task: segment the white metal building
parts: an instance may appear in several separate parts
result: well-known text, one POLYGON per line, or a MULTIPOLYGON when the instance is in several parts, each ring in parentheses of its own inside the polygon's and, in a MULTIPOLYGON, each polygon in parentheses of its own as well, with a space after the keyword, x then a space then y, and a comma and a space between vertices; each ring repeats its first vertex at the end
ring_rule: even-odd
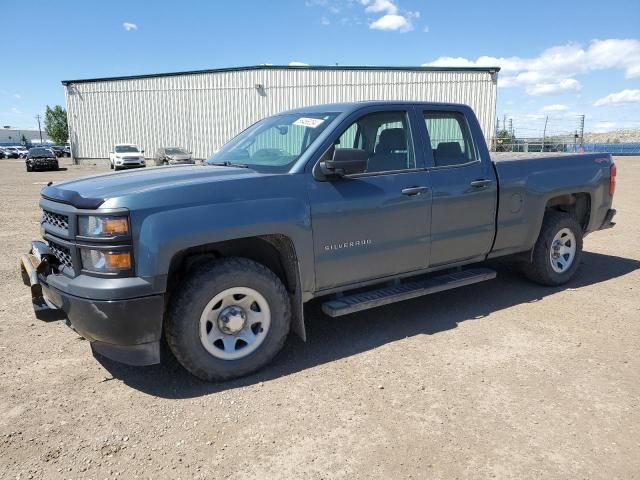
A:
POLYGON ((265 66, 260 66, 121 77, 64 81, 72 152, 76 159, 105 159, 115 143, 135 143, 145 149, 145 156, 150 157, 157 148, 163 146, 182 146, 193 152, 194 158, 206 158, 232 137, 262 117, 288 109, 316 104, 363 100, 411 100, 452 102, 468 104, 475 110, 487 140, 492 136, 495 123, 497 75, 499 68, 382 67, 338 66, 265 66))
POLYGON ((8 127, 0 128, 0 145, 23 145, 25 139, 28 144, 39 144, 41 136, 42 134, 42 141, 46 143, 51 142, 44 129, 41 133, 38 129, 19 129, 8 127))

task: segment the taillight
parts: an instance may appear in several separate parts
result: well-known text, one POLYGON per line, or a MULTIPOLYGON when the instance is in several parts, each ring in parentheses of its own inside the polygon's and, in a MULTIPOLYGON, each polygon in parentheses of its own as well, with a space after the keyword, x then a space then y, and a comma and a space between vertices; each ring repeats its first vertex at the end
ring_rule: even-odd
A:
POLYGON ((615 164, 616 163, 612 163, 610 169, 610 185, 609 189, 610 195, 613 195, 615 191, 616 186, 616 182, 617 168, 615 164))

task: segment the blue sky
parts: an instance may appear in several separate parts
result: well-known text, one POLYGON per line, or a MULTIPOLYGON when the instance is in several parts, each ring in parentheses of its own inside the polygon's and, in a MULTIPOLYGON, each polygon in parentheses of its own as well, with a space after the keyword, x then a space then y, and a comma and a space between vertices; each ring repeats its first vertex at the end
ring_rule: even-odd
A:
POLYGON ((498 98, 498 115, 512 117, 517 133, 532 135, 541 130, 547 114, 550 132, 576 129, 578 115, 586 114, 586 131, 604 131, 628 127, 640 128, 640 0, 495 1, 491 0, 464 0, 458 2, 427 0, 389 0, 155 1, 25 1, 3 0, 0 10, 3 20, 3 41, 0 81, 0 125, 34 127, 36 114, 43 112, 45 104, 64 104, 62 79, 126 75, 271 63, 343 64, 358 65, 501 65, 498 98))

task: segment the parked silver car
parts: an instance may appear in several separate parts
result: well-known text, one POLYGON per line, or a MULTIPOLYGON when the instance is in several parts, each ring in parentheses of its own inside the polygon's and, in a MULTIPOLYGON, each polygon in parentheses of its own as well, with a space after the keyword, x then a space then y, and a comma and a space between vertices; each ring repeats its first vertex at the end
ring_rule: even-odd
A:
POLYGON ((161 147, 156 152, 155 157, 154 155, 156 165, 183 164, 195 164, 191 153, 180 147, 161 147))

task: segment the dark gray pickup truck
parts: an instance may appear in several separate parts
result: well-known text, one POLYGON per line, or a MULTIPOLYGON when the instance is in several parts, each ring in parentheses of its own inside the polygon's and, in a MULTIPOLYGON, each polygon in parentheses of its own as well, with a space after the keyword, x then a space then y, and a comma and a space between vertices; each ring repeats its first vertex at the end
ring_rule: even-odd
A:
POLYGON ((324 313, 333 317, 494 278, 495 272, 482 263, 491 258, 510 256, 531 280, 548 286, 568 282, 579 266, 584 234, 612 226, 616 168, 607 154, 563 155, 492 160, 473 111, 464 105, 409 102, 363 102, 306 107, 263 119, 234 138, 203 165, 149 168, 141 171, 105 174, 44 187, 41 200, 43 240, 32 242, 30 253, 21 257, 22 276, 31 287, 34 300, 63 311, 70 326, 91 342, 94 352, 125 363, 140 365, 159 363, 163 335, 176 358, 191 373, 205 380, 223 380, 248 374, 268 363, 282 347, 291 329, 305 339, 304 303, 320 296, 324 313))

